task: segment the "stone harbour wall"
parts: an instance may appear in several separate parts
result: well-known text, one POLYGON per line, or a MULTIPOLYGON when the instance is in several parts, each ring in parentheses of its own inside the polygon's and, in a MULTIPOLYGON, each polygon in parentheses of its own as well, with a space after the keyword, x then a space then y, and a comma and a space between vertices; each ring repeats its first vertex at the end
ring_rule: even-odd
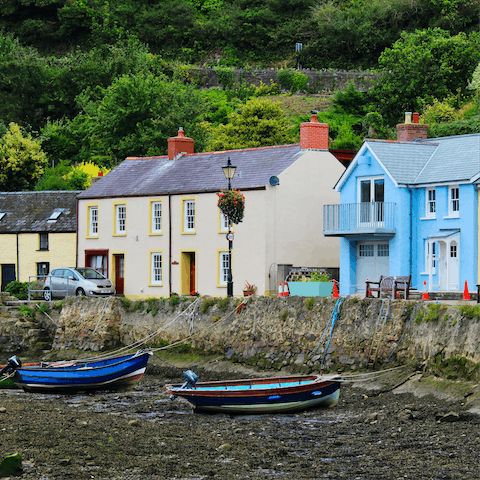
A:
MULTIPOLYGON (((67 298, 53 326, 51 320, 28 320, 11 311, 8 317, 3 314, 0 318, 0 354, 2 358, 13 351, 24 355, 28 353, 29 342, 38 344, 41 338, 50 338, 52 351, 72 350, 104 351, 135 343, 156 347, 181 340, 198 349, 246 364, 277 370, 285 367, 298 372, 318 371, 324 356, 327 369, 341 368, 354 370, 366 366, 381 306, 381 300, 349 298, 344 301, 333 331, 326 357, 324 352, 330 329, 329 320, 337 299, 292 297, 283 298, 254 296, 239 305, 240 299, 216 299, 209 297, 182 297, 178 303, 156 299, 135 302, 118 298, 101 299, 67 298)), ((390 314, 383 329, 378 351, 378 362, 384 362, 387 358, 396 363, 421 362, 432 362, 436 359, 463 358, 478 364, 480 360, 480 321, 472 306, 458 307, 412 301, 395 300, 391 303, 390 314)))

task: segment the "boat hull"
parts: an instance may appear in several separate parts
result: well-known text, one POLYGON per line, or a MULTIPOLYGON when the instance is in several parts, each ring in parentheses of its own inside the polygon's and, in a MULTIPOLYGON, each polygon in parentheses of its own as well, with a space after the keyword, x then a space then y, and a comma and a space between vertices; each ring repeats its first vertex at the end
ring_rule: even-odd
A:
POLYGON ((183 388, 179 385, 166 385, 167 391, 173 395, 185 398, 197 412, 217 412, 233 414, 286 413, 294 413, 313 408, 332 408, 337 404, 339 399, 341 379, 337 377, 328 379, 317 376, 298 376, 294 377, 277 377, 272 379, 248 380, 220 382, 198 383, 194 388, 183 388))
POLYGON ((93 362, 86 362, 66 367, 21 367, 16 370, 13 380, 18 387, 28 392, 53 393, 74 393, 82 391, 107 390, 127 390, 134 387, 141 379, 145 371, 151 352, 139 352, 135 354, 93 362))

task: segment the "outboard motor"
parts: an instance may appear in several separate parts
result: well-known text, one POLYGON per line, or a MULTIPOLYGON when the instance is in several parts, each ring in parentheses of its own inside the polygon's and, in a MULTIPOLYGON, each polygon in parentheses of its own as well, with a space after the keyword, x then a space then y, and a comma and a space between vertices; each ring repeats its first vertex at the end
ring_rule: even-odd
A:
MULTIPOLYGON (((196 384, 199 378, 192 370, 188 370, 184 372, 184 376, 185 382, 181 387, 181 389, 192 389, 196 384)), ((176 397, 177 399, 177 395, 171 395, 170 398, 171 401, 175 400, 176 397)))
POLYGON ((16 355, 9 358, 7 364, 0 370, 0 374, 8 374, 14 371, 22 366, 20 359, 19 359, 16 355))
POLYGON ((196 384, 199 378, 192 370, 188 370, 184 372, 184 376, 185 382, 182 386, 181 389, 185 388, 189 389, 193 388, 196 384))

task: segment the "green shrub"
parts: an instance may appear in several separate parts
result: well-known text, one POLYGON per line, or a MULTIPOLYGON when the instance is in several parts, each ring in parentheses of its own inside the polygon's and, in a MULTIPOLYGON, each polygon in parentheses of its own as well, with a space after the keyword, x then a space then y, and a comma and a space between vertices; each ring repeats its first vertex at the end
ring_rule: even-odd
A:
POLYGON ((47 303, 43 303, 41 304, 37 304, 36 306, 39 312, 42 313, 50 314, 51 310, 47 303))
POLYGON ((480 317, 480 305, 464 305, 460 307, 460 311, 463 317, 471 319, 476 317, 480 317))
POLYGON ((177 306, 180 302, 180 298, 179 298, 178 294, 174 293, 172 293, 170 297, 170 305, 173 307, 177 306))
POLYGON ((29 307, 25 305, 21 305, 19 308, 19 311, 23 313, 23 315, 27 318, 31 318, 31 319, 35 318, 35 312, 29 307))
POLYGON ((280 315, 281 320, 284 321, 287 319, 288 315, 288 310, 284 310, 280 315))
POLYGON ((217 306, 219 309, 220 310, 225 313, 228 308, 230 304, 230 297, 226 297, 222 299, 221 299, 217 302, 217 306))
POLYGON ((148 298, 147 300, 146 298, 147 308, 147 313, 151 313, 153 318, 158 313, 159 309, 159 300, 156 298, 148 298))
POLYGON ((312 271, 310 278, 306 281, 313 282, 329 282, 330 280, 330 276, 327 272, 317 271, 312 271))
POLYGON ((13 281, 6 285, 5 290, 5 291, 9 293, 9 295, 13 296, 19 299, 20 300, 24 300, 28 298, 28 282, 25 282, 13 281))
POLYGON ((203 313, 207 313, 208 310, 217 303, 215 299, 205 299, 202 304, 201 308, 201 312, 203 313))

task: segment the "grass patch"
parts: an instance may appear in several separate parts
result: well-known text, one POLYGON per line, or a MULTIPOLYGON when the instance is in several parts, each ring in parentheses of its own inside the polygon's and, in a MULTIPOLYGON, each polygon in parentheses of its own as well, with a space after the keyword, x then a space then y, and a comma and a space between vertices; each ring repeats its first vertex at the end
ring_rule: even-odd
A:
POLYGON ((284 310, 280 315, 281 320, 284 321, 287 319, 288 315, 289 315, 288 310, 284 310))
POLYGON ((170 297, 170 304, 172 307, 176 307, 180 302, 180 298, 178 294, 174 293, 172 293, 170 297))
POLYGON ((415 317, 415 323, 421 323, 422 321, 429 322, 434 322, 439 321, 442 314, 446 312, 447 308, 445 305, 439 304, 428 304, 426 309, 424 309, 418 313, 415 317))
POLYGON ((463 305, 459 307, 458 307, 463 317, 468 318, 466 319, 479 318, 480 316, 480 305, 463 305))
POLYGON ((315 298, 313 297, 311 297, 305 300, 306 309, 307 308, 309 310, 313 310, 314 302, 315 304, 315 298))
POLYGON ((159 310, 160 306, 159 300, 156 298, 147 298, 145 302, 146 302, 147 306, 146 312, 152 314, 152 317, 155 317, 159 310))
POLYGON ((478 363, 473 362, 464 357, 452 357, 444 360, 439 354, 434 359, 432 366, 432 369, 435 374, 448 380, 464 379, 470 381, 476 381, 480 380, 480 362, 478 363))

